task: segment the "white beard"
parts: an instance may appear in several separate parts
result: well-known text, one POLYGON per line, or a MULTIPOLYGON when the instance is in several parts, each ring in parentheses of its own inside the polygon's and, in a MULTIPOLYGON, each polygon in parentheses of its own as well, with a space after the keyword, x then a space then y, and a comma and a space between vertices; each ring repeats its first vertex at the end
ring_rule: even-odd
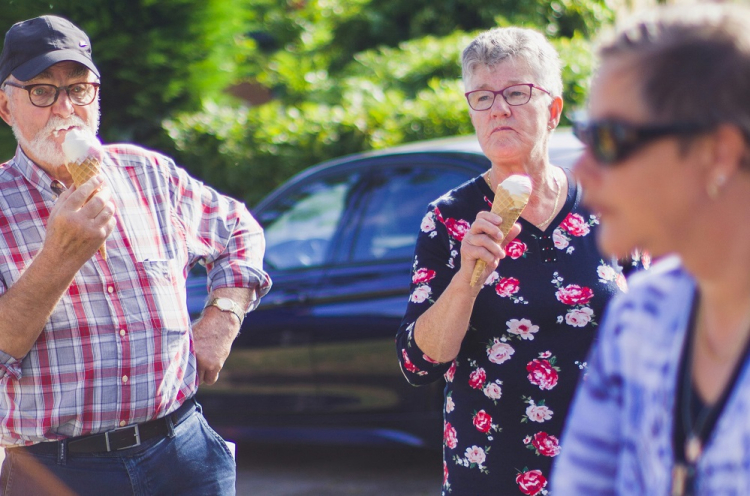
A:
POLYGON ((61 144, 55 141, 54 137, 57 132, 72 127, 76 127, 89 130, 96 136, 99 125, 99 112, 92 113, 91 122, 87 122, 74 114, 66 119, 53 115, 49 119, 44 128, 39 131, 31 140, 26 139, 21 132, 14 117, 15 111, 12 99, 9 99, 11 103, 11 127, 16 140, 27 155, 42 166, 50 166, 54 168, 64 165, 64 156, 61 144))

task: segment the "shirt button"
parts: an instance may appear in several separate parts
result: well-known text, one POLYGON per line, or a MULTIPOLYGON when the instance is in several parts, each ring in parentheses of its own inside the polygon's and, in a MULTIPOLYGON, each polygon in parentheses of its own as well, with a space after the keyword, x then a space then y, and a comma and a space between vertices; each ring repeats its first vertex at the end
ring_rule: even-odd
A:
POLYGON ((123 329, 122 328, 119 332, 120 336, 124 337, 126 335, 126 331, 123 329))
POLYGON ((126 421, 123 420, 119 422, 120 427, 123 427, 127 425, 126 421))
POLYGON ((129 382, 128 381, 128 376, 126 375, 125 374, 122 378, 122 382, 125 383, 129 382))
POLYGON ((110 285, 107 289, 108 293, 112 294, 114 292, 114 288, 111 286, 110 285))

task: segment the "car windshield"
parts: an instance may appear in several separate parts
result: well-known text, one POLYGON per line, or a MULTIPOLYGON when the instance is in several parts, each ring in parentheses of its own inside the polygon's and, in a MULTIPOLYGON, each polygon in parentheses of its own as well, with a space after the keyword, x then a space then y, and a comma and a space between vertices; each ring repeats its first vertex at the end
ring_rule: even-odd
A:
POLYGON ((276 203, 271 211, 265 211, 261 220, 264 225, 266 241, 266 251, 265 260, 268 265, 277 269, 290 269, 314 266, 322 264, 345 208, 347 199, 352 187, 359 177, 358 173, 340 173, 313 181, 301 187, 290 190, 288 197, 276 203))

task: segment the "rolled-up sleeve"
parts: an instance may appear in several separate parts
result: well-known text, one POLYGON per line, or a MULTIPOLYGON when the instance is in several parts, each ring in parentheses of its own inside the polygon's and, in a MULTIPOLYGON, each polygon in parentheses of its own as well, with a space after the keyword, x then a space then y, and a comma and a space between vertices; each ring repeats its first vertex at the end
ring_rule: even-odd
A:
POLYGON ((270 277, 263 269, 263 259, 265 248, 265 242, 262 228, 252 216, 243 203, 221 194, 190 176, 182 169, 170 162, 171 192, 175 215, 174 222, 179 223, 187 239, 190 266, 200 261, 205 264, 208 276, 208 291, 222 288, 248 288, 255 289, 257 297, 248 310, 253 310, 259 303, 261 297, 268 293, 272 283, 270 277))

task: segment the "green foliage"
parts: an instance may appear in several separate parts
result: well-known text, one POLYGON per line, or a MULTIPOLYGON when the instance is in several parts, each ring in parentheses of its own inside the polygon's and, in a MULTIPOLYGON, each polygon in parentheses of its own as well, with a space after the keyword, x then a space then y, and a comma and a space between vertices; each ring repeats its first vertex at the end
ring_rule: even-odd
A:
POLYGON ((133 141, 149 146, 172 150, 172 142, 166 138, 161 121, 177 112, 200 109, 204 98, 221 99, 222 91, 237 78, 237 67, 254 49, 254 42, 245 38, 244 34, 251 19, 250 12, 240 8, 240 0, 86 0, 9 0, 0 13, 0 28, 4 34, 13 23, 41 15, 54 14, 67 18, 83 29, 92 41, 94 60, 102 75, 101 101, 102 107, 101 133, 104 141, 133 141))
MULTIPOLYGON (((540 29, 550 37, 564 59, 565 113, 583 103, 593 60, 588 39, 599 27, 612 21, 613 14, 604 0, 349 0, 86 0, 10 0, 0 14, 0 27, 4 32, 15 21, 50 13, 65 16, 84 29, 92 39, 95 60, 102 73, 102 135, 105 142, 132 141, 173 154, 179 162, 217 188, 253 204, 293 174, 317 162, 342 155, 417 140, 473 132, 463 96, 459 64, 460 52, 479 31, 499 25, 521 25, 540 29), (261 106, 248 107, 226 95, 228 87, 241 82, 259 83, 270 89, 275 99, 261 106)), ((15 145, 7 129, 0 130, 0 152, 7 156, 15 145)))

